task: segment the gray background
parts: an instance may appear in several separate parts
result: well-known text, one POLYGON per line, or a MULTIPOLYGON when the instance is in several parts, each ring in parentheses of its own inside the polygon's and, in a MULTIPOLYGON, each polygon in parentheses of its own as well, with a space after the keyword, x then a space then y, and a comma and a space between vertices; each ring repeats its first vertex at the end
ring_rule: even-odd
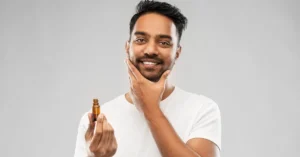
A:
MULTIPOLYGON (((102 104, 127 91, 128 83, 126 68, 123 62, 125 55, 124 46, 128 36, 128 25, 130 18, 133 14, 136 1, 111 1, 91 0, 81 1, 1 0, 0 5, 0 124, 0 140, 1 156, 10 157, 20 156, 35 157, 73 156, 78 124, 83 113, 90 109, 93 98, 97 97, 102 104)), ((222 114, 223 141, 222 157, 265 157, 300 156, 299 114, 300 96, 300 54, 299 41, 300 21, 299 0, 275 0, 271 1, 263 0, 215 0, 203 1, 179 0, 170 2, 178 6, 189 19, 188 29, 184 32, 182 41, 183 51, 171 77, 172 82, 188 91, 208 96, 218 103, 222 114)))

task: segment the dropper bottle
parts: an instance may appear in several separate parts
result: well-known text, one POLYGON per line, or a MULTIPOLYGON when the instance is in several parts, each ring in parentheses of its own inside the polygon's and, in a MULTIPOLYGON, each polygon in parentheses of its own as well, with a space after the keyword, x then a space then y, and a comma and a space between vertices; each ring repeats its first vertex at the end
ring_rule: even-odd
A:
POLYGON ((93 99, 93 105, 92 110, 94 119, 92 120, 96 121, 98 116, 99 114, 100 116, 100 108, 99 104, 98 99, 93 99))

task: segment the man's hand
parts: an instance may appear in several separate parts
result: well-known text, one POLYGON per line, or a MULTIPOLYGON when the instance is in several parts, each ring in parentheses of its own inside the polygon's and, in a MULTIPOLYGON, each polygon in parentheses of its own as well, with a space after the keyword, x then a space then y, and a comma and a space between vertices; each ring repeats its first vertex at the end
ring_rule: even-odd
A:
POLYGON ((116 153, 117 149, 117 142, 114 134, 114 130, 110 124, 108 122, 104 114, 100 114, 95 122, 93 120, 93 114, 89 113, 88 118, 89 116, 89 123, 90 121, 89 127, 85 135, 86 142, 90 143, 90 144, 89 148, 92 153, 94 153, 95 157, 111 157, 116 153))
POLYGON ((133 102, 140 111, 145 112, 145 111, 150 112, 158 108, 159 108, 159 104, 162 98, 162 96, 165 90, 166 80, 170 72, 170 70, 165 71, 162 76, 158 82, 153 82, 146 79, 131 62, 129 59, 126 59, 126 64, 127 62, 129 76, 130 80, 130 84, 131 92, 130 91, 131 97, 133 102))

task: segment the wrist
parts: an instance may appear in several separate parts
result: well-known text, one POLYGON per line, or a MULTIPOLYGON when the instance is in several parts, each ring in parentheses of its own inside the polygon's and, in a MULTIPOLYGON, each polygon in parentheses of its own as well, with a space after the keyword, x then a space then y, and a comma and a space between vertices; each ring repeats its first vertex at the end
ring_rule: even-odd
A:
POLYGON ((158 119, 162 117, 164 117, 164 115, 160 108, 159 109, 159 105, 156 106, 158 107, 154 107, 150 109, 145 109, 144 111, 144 115, 145 119, 149 120, 147 121, 152 121, 156 119, 158 119))

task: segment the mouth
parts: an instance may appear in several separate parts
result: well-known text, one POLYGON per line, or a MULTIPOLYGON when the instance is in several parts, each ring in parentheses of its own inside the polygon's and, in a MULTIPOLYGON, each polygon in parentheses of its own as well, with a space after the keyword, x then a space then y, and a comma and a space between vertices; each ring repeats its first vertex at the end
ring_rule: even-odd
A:
POLYGON ((145 61, 140 61, 139 63, 146 69, 152 70, 156 68, 160 65, 160 63, 156 61, 152 61, 149 60, 145 61))
POLYGON ((147 65, 157 65, 158 63, 146 61, 144 62, 142 62, 142 64, 147 65))

